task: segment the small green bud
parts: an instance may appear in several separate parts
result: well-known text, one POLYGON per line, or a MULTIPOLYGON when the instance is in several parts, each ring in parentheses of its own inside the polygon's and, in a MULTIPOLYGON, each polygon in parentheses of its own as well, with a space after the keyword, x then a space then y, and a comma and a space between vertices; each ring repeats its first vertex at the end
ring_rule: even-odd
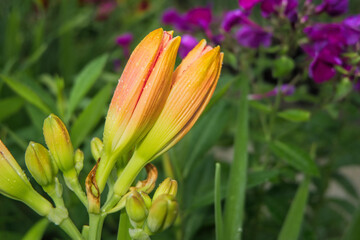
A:
POLYGON ((79 174, 83 168, 84 157, 84 153, 79 149, 78 148, 75 152, 75 157, 74 155, 75 163, 75 168, 78 175, 79 175, 79 174))
POLYGON ((153 203, 149 211, 145 230, 151 235, 152 234, 162 231, 171 226, 174 222, 177 216, 178 212, 178 204, 172 195, 167 194, 163 194, 156 199, 153 203))
POLYGON ((70 138, 69 134, 63 122, 54 114, 50 114, 50 116, 44 120, 43 131, 46 143, 55 162, 58 167, 62 172, 66 172, 74 168, 75 164, 74 159, 74 150, 70 138))
POLYGON ((103 148, 103 143, 99 138, 95 137, 93 139, 92 137, 91 144, 91 152, 96 162, 97 160, 98 162, 98 160, 101 156, 101 155, 103 148))
POLYGON ((145 205, 146 205, 147 209, 151 209, 150 208, 152 204, 152 201, 148 194, 146 192, 140 191, 139 193, 144 201, 145 205))
POLYGON ((47 186, 53 184, 58 171, 57 167, 52 161, 50 155, 48 151, 45 147, 38 143, 30 142, 26 150, 25 155, 25 162, 28 169, 31 174, 38 184, 42 186, 47 186))
POLYGON ((153 201, 155 201, 159 196, 163 194, 167 194, 171 195, 175 197, 177 193, 178 185, 176 180, 173 180, 169 178, 166 178, 159 186, 156 190, 153 196, 153 201))
POLYGON ((148 212, 148 211, 147 207, 143 198, 138 192, 134 190, 129 195, 126 200, 126 204, 125 207, 131 223, 135 228, 141 228, 147 216, 148 212))
POLYGON ((1 140, 0 141, 0 193, 6 196, 16 200, 22 201, 42 216, 47 216, 51 212, 52 208, 51 203, 44 198, 38 193, 33 189, 27 177, 23 171, 1 140))

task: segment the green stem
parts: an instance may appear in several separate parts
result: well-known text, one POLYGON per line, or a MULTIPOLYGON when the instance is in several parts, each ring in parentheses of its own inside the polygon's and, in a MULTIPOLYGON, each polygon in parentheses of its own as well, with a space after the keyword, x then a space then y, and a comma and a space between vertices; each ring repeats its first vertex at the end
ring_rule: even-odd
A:
POLYGON ((249 89, 249 80, 247 75, 247 71, 243 71, 244 73, 241 80, 241 95, 238 112, 238 123, 235 138, 235 148, 234 159, 231 168, 228 185, 228 192, 226 200, 224 224, 225 229, 224 233, 225 237, 222 239, 233 240, 237 240, 241 239, 241 235, 243 222, 245 199, 247 176, 248 154, 247 155, 248 133, 248 101, 247 97, 249 89))
POLYGON ((89 213, 89 240, 101 240, 101 237, 103 225, 105 219, 107 215, 108 214, 103 213, 101 214, 89 213))
POLYGON ((78 178, 75 168, 63 173, 65 181, 65 182, 69 189, 72 190, 86 208, 88 207, 88 203, 87 198, 78 180, 78 178))
POLYGON ((114 192, 112 196, 104 205, 102 209, 103 212, 106 212, 112 209, 119 201, 123 195, 125 195, 133 182, 146 163, 143 159, 139 156, 135 152, 130 160, 117 180, 114 185, 114 192))
POLYGON ((129 230, 131 227, 131 225, 129 219, 125 210, 121 210, 119 224, 117 238, 117 240, 131 240, 131 238, 129 234, 129 230))
POLYGON ((68 218, 67 218, 63 220, 60 225, 59 225, 61 229, 62 229, 74 240, 84 240, 84 239, 81 234, 78 230, 77 228, 72 221, 68 218))

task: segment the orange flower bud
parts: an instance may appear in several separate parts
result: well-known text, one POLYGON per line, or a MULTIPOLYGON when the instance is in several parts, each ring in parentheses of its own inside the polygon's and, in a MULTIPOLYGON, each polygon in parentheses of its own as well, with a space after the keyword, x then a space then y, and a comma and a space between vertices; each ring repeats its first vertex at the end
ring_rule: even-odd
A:
POLYGON ((213 48, 207 46, 204 39, 190 52, 176 70, 173 76, 173 85, 170 94, 160 115, 153 127, 144 139, 137 147, 135 153, 139 158, 150 161, 169 149, 174 145, 190 130, 197 120, 208 103, 214 91, 220 74, 223 57, 219 47, 213 48))
POLYGON ((102 157, 98 167, 96 176, 99 188, 102 190, 119 154, 129 151, 152 127, 160 113, 169 94, 172 83, 172 78, 177 52, 180 42, 180 37, 172 38, 172 32, 166 32, 161 29, 157 29, 146 36, 136 48, 133 52, 127 64, 119 81, 112 100, 109 109, 106 119, 104 133, 104 148, 102 157))

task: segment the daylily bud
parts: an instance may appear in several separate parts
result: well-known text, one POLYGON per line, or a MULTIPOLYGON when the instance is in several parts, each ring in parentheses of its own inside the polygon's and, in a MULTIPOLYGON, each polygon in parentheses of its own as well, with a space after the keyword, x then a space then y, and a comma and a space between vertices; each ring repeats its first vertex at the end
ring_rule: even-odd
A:
POLYGON ((147 219, 145 231, 147 231, 149 235, 162 231, 171 226, 174 222, 177 216, 178 212, 178 204, 172 195, 164 194, 158 198, 154 201, 150 209, 147 219))
POLYGON ((159 186, 156 190, 153 196, 153 201, 154 201, 160 196, 163 194, 167 194, 171 195, 175 197, 177 193, 178 185, 176 180, 173 180, 169 178, 166 178, 159 186))
POLYGON ((120 196, 124 195, 139 172, 145 165, 173 146, 190 130, 202 113, 209 101, 215 89, 220 73, 223 59, 223 55, 220 51, 220 47, 212 48, 206 45, 206 41, 202 40, 184 59, 173 74, 171 91, 160 114, 152 128, 148 133, 136 147, 133 155, 126 166, 123 172, 114 185, 114 194, 120 196))
POLYGON ((213 49, 206 45, 205 40, 202 40, 185 58, 173 74, 173 83, 170 94, 166 101, 165 105, 159 117, 150 131, 137 147, 134 155, 138 158, 142 159, 147 162, 151 161, 174 145, 190 130, 205 108, 209 101, 214 91, 220 74, 223 57, 219 47, 213 49))
POLYGON ((46 143, 55 162, 58 167, 61 171, 66 172, 74 168, 75 164, 74 159, 74 150, 70 138, 69 134, 63 122, 54 114, 50 114, 50 116, 44 120, 43 132, 45 139, 46 143))
POLYGON ((99 138, 95 137, 91 140, 91 152, 95 161, 99 161, 97 160, 101 157, 101 153, 103 149, 103 143, 99 138))
POLYGON ((57 166, 53 162, 49 153, 47 149, 40 144, 34 142, 30 142, 26 150, 25 155, 25 162, 28 169, 31 174, 39 185, 44 186, 44 187, 54 183, 55 178, 57 174, 58 170, 57 166))
POLYGON ((172 75, 175 63, 177 51, 180 44, 180 37, 172 38, 172 32, 166 32, 161 29, 157 29, 146 36, 136 48, 133 52, 127 64, 119 81, 110 105, 105 124, 104 135, 104 154, 111 157, 103 157, 99 163, 96 175, 97 182, 101 192, 106 184, 106 181, 119 155, 130 150, 151 128, 159 115, 170 92, 172 75))
POLYGON ((146 218, 148 213, 148 209, 144 200, 140 193, 134 190, 128 196, 126 200, 126 206, 125 204, 126 211, 132 224, 135 228, 141 228, 146 218))
POLYGON ((77 149, 75 152, 74 161, 75 159, 75 169, 78 175, 79 175, 79 174, 83 168, 84 154, 80 149, 77 149))
POLYGON ((8 150, 0 139, 0 193, 6 196, 23 202, 36 211, 39 215, 45 216, 49 214, 52 210, 52 206, 50 202, 49 202, 34 190, 31 185, 25 174, 21 168, 8 150))

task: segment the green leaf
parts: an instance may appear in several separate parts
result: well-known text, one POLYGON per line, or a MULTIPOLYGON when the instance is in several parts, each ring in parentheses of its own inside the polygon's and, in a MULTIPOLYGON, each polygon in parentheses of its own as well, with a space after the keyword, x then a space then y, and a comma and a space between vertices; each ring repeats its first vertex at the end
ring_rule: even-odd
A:
POLYGON ((20 82, 16 80, 0 74, 0 78, 15 92, 20 96, 30 103, 42 110, 45 114, 50 114, 51 112, 49 108, 35 92, 27 86, 20 82))
POLYGON ((185 165, 183 173, 184 177, 188 176, 193 167, 200 161, 196 161, 204 154, 214 145, 221 135, 223 131, 222 131, 227 124, 229 115, 229 111, 226 110, 226 104, 220 103, 208 112, 196 125, 191 133, 194 140, 194 144, 192 147, 191 152, 185 165))
POLYGON ((304 110, 298 109, 290 109, 278 113, 277 115, 282 118, 289 121, 294 122, 301 122, 308 121, 310 118, 310 112, 304 110))
POLYGON ((272 110, 271 106, 266 105, 258 101, 254 100, 249 102, 251 107, 265 113, 271 113, 272 111, 272 110))
POLYGON ((309 185, 310 181, 309 178, 306 178, 299 187, 288 212, 284 223, 282 227, 279 235, 277 240, 294 240, 298 239, 302 223, 304 216, 306 206, 309 192, 309 185))
POLYGON ((214 203, 215 214, 215 218, 216 236, 216 240, 219 240, 223 239, 223 225, 222 216, 221 197, 221 167, 220 163, 216 163, 215 177, 214 188, 214 192, 215 192, 214 196, 214 200, 215 204, 214 203))
POLYGON ((242 92, 239 103, 237 117, 237 127, 235 135, 235 147, 234 159, 231 168, 228 184, 228 193, 226 199, 224 221, 224 232, 225 236, 224 239, 231 240, 237 240, 241 239, 244 213, 247 178, 248 158, 248 138, 249 120, 248 116, 249 110, 249 106, 247 97, 249 90, 249 81, 247 71, 244 72, 241 77, 240 88, 242 92))
POLYGON ((22 107, 24 103, 23 99, 18 97, 11 97, 7 98, 0 100, 0 122, 14 114, 19 111, 22 107))
POLYGON ((347 96, 351 91, 352 93, 353 87, 353 83, 348 79, 350 78, 343 78, 340 83, 339 83, 336 85, 336 89, 335 100, 338 101, 342 99, 347 96))
POLYGON ((22 239, 23 240, 40 240, 42 239, 45 232, 49 223, 49 221, 45 218, 40 219, 35 225, 34 224, 22 239))
POLYGON ((109 84, 102 89, 92 100, 89 104, 79 116, 72 126, 71 131, 71 137, 74 147, 77 148, 84 139, 96 125, 103 116, 104 110, 110 96, 111 92, 112 86, 109 84))
POLYGON ((293 60, 290 58, 286 56, 281 56, 281 57, 277 59, 274 61, 272 74, 274 78, 282 78, 287 76, 291 73, 294 68, 295 65, 293 60))
POLYGON ((266 170, 264 171, 259 171, 251 173, 248 176, 247 188, 251 188, 264 183, 265 182, 279 175, 280 171, 278 170, 266 170))
POLYGON ((347 230, 343 239, 346 240, 358 240, 360 235, 360 227, 359 229, 360 223, 360 208, 359 205, 356 211, 353 215, 352 219, 347 230))
POLYGON ((92 61, 87 65, 84 68, 78 75, 75 80, 75 84, 71 90, 68 104, 67 119, 71 118, 71 115, 76 108, 78 104, 83 98, 93 85, 99 77, 105 66, 108 56, 107 54, 106 54, 99 57, 92 61))
POLYGON ((301 149, 297 147, 286 144, 280 141, 274 141, 269 144, 269 146, 273 153, 279 158, 283 160, 295 168, 307 174, 314 176, 319 176, 319 172, 317 167, 314 161, 310 156, 309 154, 305 152, 301 149))

